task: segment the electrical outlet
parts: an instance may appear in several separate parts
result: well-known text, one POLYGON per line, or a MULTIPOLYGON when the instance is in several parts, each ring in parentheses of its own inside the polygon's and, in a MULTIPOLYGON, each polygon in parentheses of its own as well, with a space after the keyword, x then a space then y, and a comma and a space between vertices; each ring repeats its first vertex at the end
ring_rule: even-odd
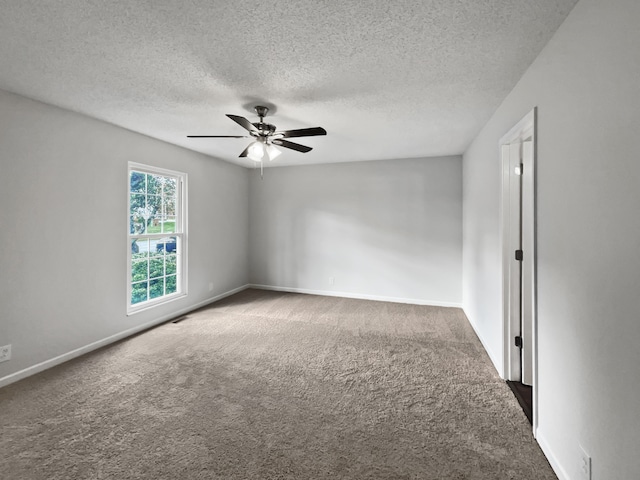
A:
POLYGON ((580 460, 580 472, 582 480, 591 480, 591 458, 587 452, 585 451, 583 447, 579 445, 581 459, 580 460))
POLYGON ((335 281, 335 279, 332 275, 330 278, 329 276, 329 283, 330 285, 334 285, 335 281))
POLYGON ((214 284, 215 283, 211 282, 209 284, 209 290, 210 292, 214 290, 214 284))
POLYGON ((11 344, 0 347, 0 362, 4 362, 10 360, 11 358, 11 344))

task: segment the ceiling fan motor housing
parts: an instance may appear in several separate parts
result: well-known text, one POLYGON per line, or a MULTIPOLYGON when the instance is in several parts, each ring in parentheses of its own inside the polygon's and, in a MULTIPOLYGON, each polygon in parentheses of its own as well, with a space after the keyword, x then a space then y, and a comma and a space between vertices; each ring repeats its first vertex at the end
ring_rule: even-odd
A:
POLYGON ((254 132, 250 132, 252 135, 257 136, 267 136, 271 135, 275 132, 276 128, 275 125, 269 124, 268 123, 256 122, 257 123, 252 123, 259 131, 259 133, 254 132))
POLYGON ((275 132, 276 128, 274 125, 263 122, 263 118, 268 114, 269 108, 265 106, 258 105, 253 108, 260 119, 259 122, 253 123, 251 124, 259 130, 259 133, 251 132, 252 135, 256 137, 267 137, 271 135, 275 132))

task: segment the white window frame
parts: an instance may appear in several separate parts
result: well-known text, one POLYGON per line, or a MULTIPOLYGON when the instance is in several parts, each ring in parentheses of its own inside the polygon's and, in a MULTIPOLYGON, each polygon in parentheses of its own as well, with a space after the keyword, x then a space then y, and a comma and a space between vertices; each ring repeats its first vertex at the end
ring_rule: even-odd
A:
POLYGON ((187 295, 187 181, 187 174, 185 173, 128 161, 127 178, 127 252, 127 316, 177 299, 187 295), (164 238, 169 236, 176 237, 176 251, 177 255, 176 276, 176 292, 135 304, 131 304, 132 288, 132 254, 131 243, 135 238, 154 239, 164 238), (165 176, 176 178, 176 206, 175 233, 139 234, 132 234, 130 230, 131 184, 131 171, 149 174, 165 176))

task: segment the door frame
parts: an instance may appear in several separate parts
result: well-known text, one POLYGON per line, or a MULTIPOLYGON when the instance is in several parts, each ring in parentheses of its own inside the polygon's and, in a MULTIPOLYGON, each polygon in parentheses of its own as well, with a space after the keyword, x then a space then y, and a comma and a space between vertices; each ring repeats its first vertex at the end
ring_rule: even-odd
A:
POLYGON ((538 369, 537 318, 537 295, 536 272, 537 261, 536 240, 536 170, 537 148, 537 108, 535 108, 528 113, 499 140, 502 181, 501 216, 502 266, 502 319, 503 341, 503 379, 508 380, 520 381, 521 367, 520 349, 514 343, 514 332, 521 330, 519 324, 515 325, 516 320, 510 320, 509 290, 511 281, 509 265, 515 253, 509 245, 510 225, 510 193, 509 186, 512 173, 509 167, 509 149, 512 144, 522 143, 530 137, 532 144, 531 165, 525 164, 522 180, 522 249, 524 253, 522 264, 522 305, 529 310, 522 313, 530 315, 532 326, 531 350, 532 356, 533 432, 535 437, 538 423, 537 401, 538 369))

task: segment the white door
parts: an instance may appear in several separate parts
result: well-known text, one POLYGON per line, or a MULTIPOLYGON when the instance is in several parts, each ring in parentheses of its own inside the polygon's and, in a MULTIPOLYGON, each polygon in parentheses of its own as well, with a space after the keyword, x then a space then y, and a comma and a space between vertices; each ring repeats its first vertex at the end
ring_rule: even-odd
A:
POLYGON ((517 348, 512 350, 512 360, 513 366, 510 380, 523 382, 522 359, 522 261, 521 253, 522 249, 522 154, 521 145, 519 141, 508 145, 508 205, 504 205, 508 210, 508 253, 510 253, 508 261, 508 310, 512 341, 517 348))
POLYGON ((534 131, 534 116, 529 114, 501 140, 503 183, 502 205, 503 209, 503 306, 505 343, 504 353, 505 357, 505 379, 533 386, 535 378, 535 250, 534 176, 535 172, 534 131))
POLYGON ((533 183, 524 182, 524 178, 533 174, 533 145, 530 139, 516 141, 509 145, 509 241, 512 254, 509 264, 509 316, 513 329, 514 355, 517 365, 514 369, 514 380, 529 386, 533 385, 533 341, 534 337, 533 316, 534 312, 533 257, 534 250, 532 230, 533 226, 533 195, 528 190, 533 183))

